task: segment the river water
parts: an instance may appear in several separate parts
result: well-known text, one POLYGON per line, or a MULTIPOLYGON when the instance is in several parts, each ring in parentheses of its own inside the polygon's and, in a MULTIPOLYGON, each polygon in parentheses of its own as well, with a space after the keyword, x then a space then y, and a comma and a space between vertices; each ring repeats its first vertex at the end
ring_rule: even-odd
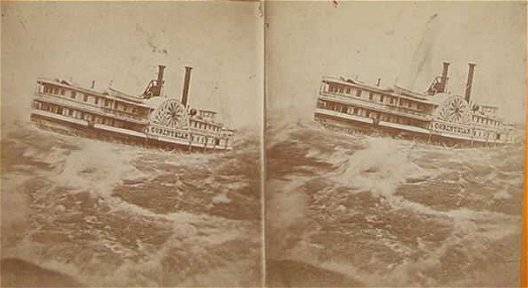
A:
POLYGON ((322 129, 311 121, 292 122, 270 119, 267 142, 267 215, 266 230, 268 283, 272 286, 460 286, 518 286, 520 253, 522 196, 524 147, 521 143, 505 147, 469 149, 452 149, 390 138, 344 135, 322 129))
MULTIPOLYGON (((453 149, 388 138, 343 135, 323 129, 312 121, 275 121, 271 118, 267 131, 265 238, 266 242, 267 282, 269 286, 518 286, 524 146, 520 144, 495 148, 453 149)), ((37 129, 26 122, 2 127, 2 283, 7 284, 50 286, 259 286, 261 277, 261 245, 259 137, 251 130, 238 130, 234 151, 224 153, 192 154, 154 150, 58 134, 37 129)))
POLYGON ((239 130, 234 151, 225 153, 191 154, 154 150, 63 135, 38 129, 26 122, 2 127, 2 284, 49 286, 71 285, 110 286, 255 286, 260 284, 260 173, 258 136, 250 130, 239 130), (30 271, 20 277, 21 270, 30 271))

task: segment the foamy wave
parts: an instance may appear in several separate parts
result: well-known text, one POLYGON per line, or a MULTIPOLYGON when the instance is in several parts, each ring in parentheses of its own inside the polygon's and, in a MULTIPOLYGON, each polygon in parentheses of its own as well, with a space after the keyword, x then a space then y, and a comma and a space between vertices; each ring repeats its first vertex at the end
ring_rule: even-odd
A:
POLYGON ((412 148, 409 144, 386 138, 371 138, 366 149, 356 151, 352 156, 345 159, 342 158, 343 152, 339 153, 336 159, 343 159, 335 164, 338 168, 332 177, 337 182, 357 188, 361 191, 369 191, 377 195, 391 196, 395 191, 399 184, 405 183, 407 179, 418 179, 426 177, 431 177, 431 174, 412 162, 409 156, 412 148))

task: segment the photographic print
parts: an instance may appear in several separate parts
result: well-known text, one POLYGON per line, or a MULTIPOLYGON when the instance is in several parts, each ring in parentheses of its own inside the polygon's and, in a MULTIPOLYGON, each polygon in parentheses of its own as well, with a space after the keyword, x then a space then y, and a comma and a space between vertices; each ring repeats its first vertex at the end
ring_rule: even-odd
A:
POLYGON ((318 1, 119 1, 1 2, 1 224, 0 268, 1 287, 511 287, 520 286, 523 185, 525 164, 526 30, 526 3, 519 1, 318 1))
POLYGON ((526 7, 523 2, 441 2, 437 1, 409 2, 302 1, 294 2, 271 1, 266 5, 266 172, 266 254, 268 286, 315 287, 355 286, 390 287, 432 286, 453 287, 514 287, 519 285, 524 155, 525 101, 526 7))
POLYGON ((1 278, 3 287, 67 287, 90 286, 100 287, 163 286, 259 286, 261 281, 260 138, 262 102, 261 47, 258 3, 168 2, 2 2, 2 63, 2 133, 1 278))

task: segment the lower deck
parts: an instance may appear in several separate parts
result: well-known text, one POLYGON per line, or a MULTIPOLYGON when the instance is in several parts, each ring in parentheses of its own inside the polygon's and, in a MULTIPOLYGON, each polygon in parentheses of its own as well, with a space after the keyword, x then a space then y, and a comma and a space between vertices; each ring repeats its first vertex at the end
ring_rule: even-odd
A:
POLYGON ((224 145, 220 146, 208 143, 197 143, 184 139, 179 139, 173 138, 169 139, 165 137, 150 137, 146 134, 141 132, 119 128, 97 123, 94 124, 84 120, 67 117, 46 111, 38 110, 33 110, 31 114, 31 120, 42 128, 69 135, 73 135, 106 141, 142 146, 148 148, 160 148, 168 150, 195 151, 213 151, 232 150, 231 146, 224 145))
POLYGON ((376 121, 372 119, 348 115, 341 115, 332 111, 327 111, 317 109, 314 115, 315 120, 326 128, 335 131, 352 135, 376 135, 407 139, 420 142, 450 146, 457 147, 466 147, 493 146, 507 144, 510 142, 503 141, 499 141, 475 139, 442 133, 419 127, 415 127, 382 121, 376 121))

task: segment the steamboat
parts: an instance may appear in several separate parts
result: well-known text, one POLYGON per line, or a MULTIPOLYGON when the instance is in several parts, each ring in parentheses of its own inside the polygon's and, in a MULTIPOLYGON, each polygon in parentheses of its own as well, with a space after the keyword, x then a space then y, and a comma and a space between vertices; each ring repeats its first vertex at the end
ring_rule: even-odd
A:
POLYGON ((391 88, 381 88, 379 78, 376 85, 368 85, 356 80, 341 78, 324 77, 321 84, 314 116, 315 120, 328 129, 351 134, 365 134, 398 137, 431 143, 458 147, 491 146, 511 143, 515 141, 513 125, 504 123, 498 115, 498 108, 494 106, 477 104, 471 100, 471 93, 475 64, 469 62, 469 68, 465 93, 464 97, 448 92, 448 73, 449 63, 444 62, 442 74, 434 79, 427 91, 421 93, 395 86, 391 88))
POLYGON ((128 94, 112 88, 104 91, 95 91, 95 81, 90 89, 84 88, 64 80, 56 79, 38 79, 32 104, 31 119, 37 126, 64 133, 105 140, 165 149, 169 150, 202 151, 211 151, 232 150, 234 131, 226 127, 216 119, 217 112, 197 109, 189 107, 189 96, 191 73, 192 67, 185 67, 184 83, 180 100, 167 96, 164 92, 164 74, 165 66, 159 64, 157 79, 151 80, 142 94, 138 96, 128 94))

